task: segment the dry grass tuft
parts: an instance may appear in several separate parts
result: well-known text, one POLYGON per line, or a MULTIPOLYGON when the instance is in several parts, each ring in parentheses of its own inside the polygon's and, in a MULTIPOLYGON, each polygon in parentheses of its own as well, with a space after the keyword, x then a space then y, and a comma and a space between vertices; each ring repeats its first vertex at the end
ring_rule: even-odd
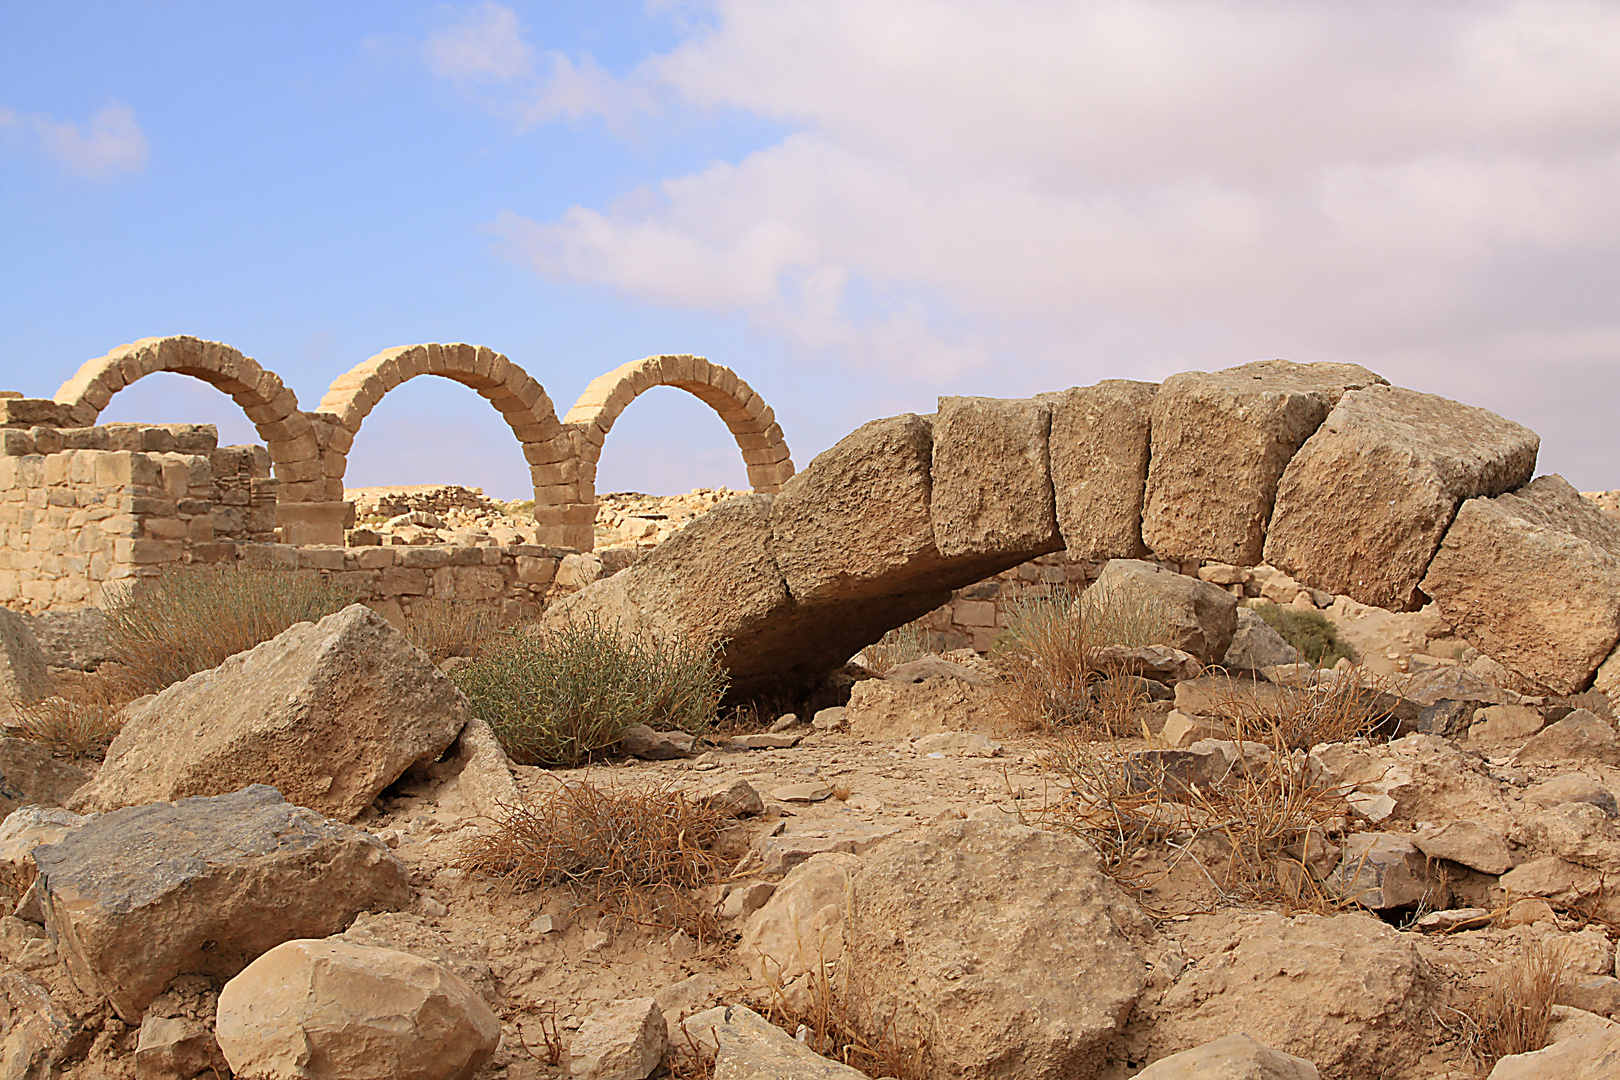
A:
POLYGON ((458 866, 501 879, 509 889, 560 885, 571 889, 581 902, 611 916, 647 924, 680 928, 702 939, 714 937, 712 905, 692 895, 692 891, 719 881, 724 863, 711 849, 724 823, 720 813, 694 802, 682 788, 667 780, 602 784, 580 779, 559 783, 538 800, 511 807, 494 832, 478 836, 463 847, 458 866))
POLYGON ((278 571, 240 567, 184 565, 165 568, 159 575, 140 579, 127 593, 114 599, 107 607, 109 654, 117 664, 117 692, 127 700, 157 692, 196 673, 216 667, 228 657, 267 641, 298 622, 318 620, 352 603, 352 594, 329 583, 314 571, 278 571))
POLYGON ((1136 727, 1135 711, 1145 699, 1130 680, 1109 678, 1122 673, 1096 660, 1096 650, 1106 646, 1136 646, 1160 643, 1167 634, 1168 619, 1162 605, 1149 598, 1094 586, 1077 596, 1063 589, 1049 597, 1022 601, 1011 606, 1011 626, 998 640, 994 658, 1010 717, 1028 729, 1049 731, 1072 728, 1094 735, 1127 735, 1136 727))
POLYGON ((405 623, 403 632, 412 645, 424 652, 435 666, 452 657, 475 657, 486 641, 499 631, 496 615, 488 606, 470 602, 456 603, 434 598, 416 600, 405 623))
POLYGON ((830 973, 825 961, 809 974, 807 998, 783 994, 780 987, 772 986, 772 1001, 766 1012, 767 1019, 800 1040, 817 1053, 861 1071, 868 1076, 896 1080, 925 1080, 937 1074, 931 1068, 927 1045, 922 1039, 900 1030, 893 1016, 883 1017, 852 1004, 854 996, 840 978, 830 973))
POLYGON ((1489 978, 1470 1003, 1459 1009, 1448 1009, 1455 1022, 1445 1024, 1462 1038, 1478 1064, 1481 1075, 1490 1071, 1501 1057, 1538 1051, 1547 1045, 1552 1006, 1567 989, 1566 961, 1563 950, 1548 941, 1529 947, 1519 961, 1503 963, 1489 978))
POLYGON ((1098 853, 1104 870, 1126 886, 1140 891, 1152 887, 1189 859, 1224 903, 1273 902, 1288 908, 1325 912, 1348 906, 1326 893, 1306 867, 1306 855, 1341 826, 1342 793, 1311 781, 1303 754, 1293 753, 1275 733, 1270 741, 1238 744, 1246 751, 1232 761, 1225 775, 1198 782, 1177 769, 1175 754, 1128 754, 1114 744, 1087 741, 1072 735, 1056 741, 1046 755, 1046 764, 1069 790, 1065 799, 1042 815, 1043 824, 1086 840, 1098 853), (1147 873, 1138 868, 1143 853, 1160 853, 1170 869, 1147 873))
POLYGON ((917 660, 938 650, 930 647, 930 633, 915 621, 890 630, 877 642, 862 650, 861 659, 867 669, 880 676, 903 664, 917 660))
POLYGON ((1388 680, 1362 668, 1355 668, 1313 686, 1275 686, 1277 705, 1263 707, 1253 697, 1239 692, 1240 681, 1226 676, 1227 692, 1218 696, 1209 713, 1226 724, 1235 739, 1256 739, 1268 743, 1279 741, 1288 748, 1306 750, 1318 744, 1371 736, 1385 729, 1397 700, 1388 690, 1388 680))
POLYGON ((107 678, 92 677, 62 688, 54 695, 33 703, 13 702, 16 719, 8 726, 11 734, 43 743, 59 755, 74 757, 105 749, 119 730, 119 712, 130 698, 120 687, 107 678))

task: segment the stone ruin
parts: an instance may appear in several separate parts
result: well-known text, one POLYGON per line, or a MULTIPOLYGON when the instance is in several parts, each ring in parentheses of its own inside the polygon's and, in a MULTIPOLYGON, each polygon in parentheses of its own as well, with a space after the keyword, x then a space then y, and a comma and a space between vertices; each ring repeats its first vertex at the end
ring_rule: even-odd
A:
MULTIPOLYGON (((28 740, 0 739, 0 869, 22 894, 0 925, 0 1076, 122 1078, 647 1080, 686 1038, 717 1049, 720 1078, 860 1078, 752 1011, 812 993, 818 967, 859 967, 868 991, 927 1032, 939 1075, 967 1080, 1472 1079, 1456 988, 1545 946, 1566 970, 1545 1050, 1502 1057, 1490 1077, 1610 1078, 1620 1054, 1619 905, 1606 881, 1620 865, 1620 737, 1607 693, 1620 678, 1620 529, 1611 496, 1585 498, 1556 476, 1534 477, 1536 434, 1483 410, 1399 388, 1356 366, 1264 362, 1152 384, 1114 381, 1021 400, 948 397, 934 414, 873 420, 797 472, 758 397, 726 389, 743 449, 755 491, 724 498, 667 537, 645 532, 596 552, 593 455, 627 399, 659 378, 720 395, 725 371, 692 358, 656 358, 603 377, 562 421, 498 354, 456 345, 392 351, 345 377, 311 414, 234 350, 189 339, 156 339, 90 364, 53 401, 0 400, 0 605, 37 614, 93 606, 108 585, 178 562, 318 568, 370 601, 282 635, 130 707, 103 763, 57 761, 28 740), (708 743, 642 730, 612 775, 679 787, 726 814, 727 882, 704 896, 724 929, 717 939, 597 918, 554 889, 512 893, 465 869, 460 852, 516 802, 602 774, 515 767, 451 683, 386 620, 423 595, 496 606, 511 619, 586 613, 726 644, 732 679, 759 687, 811 687, 892 628, 913 622, 956 651, 847 684, 840 704, 708 743), (1173 605, 1175 641, 1131 658, 1154 699, 1118 752, 1183 784, 1215 788, 1263 749, 1225 726, 1212 701, 1235 691, 1261 703, 1351 677, 1299 669, 1239 597, 1260 597, 1375 625, 1401 661, 1388 741, 1325 742, 1292 752, 1332 797, 1338 826, 1303 845, 1296 860, 1347 908, 1298 914, 1209 892, 1191 866, 1133 892, 1081 840, 1038 824, 1071 793, 1052 789, 1048 745, 997 724, 984 652, 1017 597, 1092 583, 1153 591, 1173 605), (536 465, 533 534, 459 490, 342 496, 341 457, 372 403, 419 366, 480 387, 512 425, 536 465), (220 448, 206 426, 94 425, 105 398, 150 362, 214 381, 247 407, 267 446, 220 448), (1242 677, 1224 689, 1205 667, 1223 662, 1242 677)), ((40 650, 26 621, 0 609, 0 672, 22 698, 72 674, 66 646, 40 650)), ((618 498, 611 520, 659 521, 662 509, 618 498)))

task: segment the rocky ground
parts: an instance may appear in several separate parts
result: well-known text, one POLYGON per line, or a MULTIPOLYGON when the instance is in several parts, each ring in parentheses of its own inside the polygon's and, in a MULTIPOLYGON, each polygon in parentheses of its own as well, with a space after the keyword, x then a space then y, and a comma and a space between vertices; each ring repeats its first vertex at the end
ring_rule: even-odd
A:
MULTIPOLYGON (((1323 611, 1369 663, 1318 672, 1224 586, 1120 559, 1103 568, 1102 590, 1143 590, 1168 612, 1166 644, 1088 654, 1107 669, 1112 733, 1040 730, 976 653, 866 660, 829 683, 815 712, 735 722, 706 739, 640 729, 585 769, 514 766, 444 675, 363 606, 308 624, 130 707, 104 760, 61 761, 28 739, 0 738, 0 881, 16 905, 0 922, 0 1077, 329 1077, 628 1078, 703 1075, 678 1053, 690 1040, 719 1048, 718 1077, 857 1077, 816 1053, 824 971, 850 1015, 896 1043, 888 1064, 863 1060, 868 1076, 1053 1077, 1475 1078, 1502 980, 1545 959, 1558 975, 1547 1050, 1501 1058, 1490 1077, 1613 1077, 1620 1048, 1619 905, 1607 878, 1620 867, 1620 735, 1606 696, 1525 696, 1428 610, 1398 615, 1266 579, 1262 598, 1323 611), (680 796, 724 815, 711 847, 720 879, 659 910, 610 906, 564 883, 514 885, 469 862, 512 808, 584 786, 680 796), (1347 704, 1380 721, 1371 739, 1334 727, 1347 704)), ((0 612, 0 673, 6 696, 36 696, 99 662, 94 619, 34 621, 0 612)), ((450 504, 430 514, 501 528, 484 512, 450 504)), ((654 510, 627 500, 611 512, 639 521, 654 510)))

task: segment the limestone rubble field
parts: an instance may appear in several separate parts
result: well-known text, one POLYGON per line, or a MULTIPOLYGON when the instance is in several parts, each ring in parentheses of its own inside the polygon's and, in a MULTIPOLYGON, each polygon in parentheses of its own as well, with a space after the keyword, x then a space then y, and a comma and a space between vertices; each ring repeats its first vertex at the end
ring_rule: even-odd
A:
POLYGON ((90 362, 51 402, 0 394, 0 903, 0 1078, 346 1080, 944 1077, 968 1080, 1443 1080, 1620 1077, 1620 723, 1620 500, 1536 472, 1537 433, 1480 408, 1396 386, 1358 366, 1267 361, 1147 383, 1112 380, 1023 399, 942 397, 935 413, 873 419, 796 471, 771 410, 733 372, 696 357, 652 357, 603 376, 560 418, 539 384, 492 350, 441 344, 391 350, 343 375, 310 413, 266 370, 219 342, 148 338, 90 362), (725 694, 711 724, 636 723, 556 761, 522 743, 478 688, 495 642, 554 641, 579 625, 691 648, 717 663, 725 694), (532 467, 535 500, 506 504, 458 486, 343 489, 344 456, 382 393, 421 374, 473 385, 505 418, 532 467), (117 622, 153 582, 219 569, 314 581, 343 600, 207 667, 118 698, 117 622), (624 405, 653 384, 684 387, 713 405, 736 436, 754 487, 669 497, 595 492, 595 461, 624 405), (195 374, 231 394, 259 426, 265 446, 222 447, 207 425, 95 424, 112 393, 155 369, 195 374), (476 643, 430 656, 429 628, 476 643))

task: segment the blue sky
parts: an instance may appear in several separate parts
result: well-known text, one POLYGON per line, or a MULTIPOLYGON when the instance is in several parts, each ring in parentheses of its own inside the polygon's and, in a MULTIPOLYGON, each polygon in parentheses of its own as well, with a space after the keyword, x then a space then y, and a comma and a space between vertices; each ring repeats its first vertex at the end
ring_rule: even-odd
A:
MULTIPOLYGON (((692 351, 733 367, 773 405, 800 465, 865 419, 931 407, 940 393, 1019 395, 1112 377, 1149 378, 1271 357, 1362 362, 1397 382, 1496 409, 1543 434, 1542 466, 1586 489, 1619 487, 1620 332, 1620 7, 1602 3, 1268 3, 1251 0, 983 3, 907 0, 686 4, 0 3, 0 387, 46 397, 85 360, 138 337, 183 332, 230 342, 281 375, 311 409, 330 380, 381 348, 425 340, 469 340, 501 350, 542 382, 562 413, 593 376, 643 354, 692 351)), ((421 378, 394 391, 368 419, 351 457, 350 484, 467 481, 509 498, 525 494, 522 456, 494 412, 460 385, 421 378)), ((706 406, 666 388, 632 404, 609 440, 598 488, 664 491, 746 482, 734 446, 706 406)), ((106 419, 214 420, 229 441, 250 437, 229 399, 182 376, 154 376, 117 395, 106 419)))

